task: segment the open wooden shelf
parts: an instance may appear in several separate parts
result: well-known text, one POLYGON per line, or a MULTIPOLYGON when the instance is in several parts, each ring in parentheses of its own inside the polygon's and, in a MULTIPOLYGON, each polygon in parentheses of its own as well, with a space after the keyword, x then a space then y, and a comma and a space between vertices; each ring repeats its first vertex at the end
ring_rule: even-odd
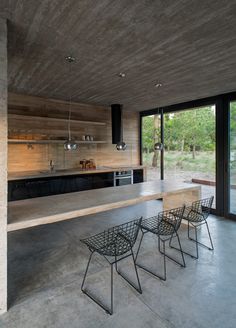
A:
MULTIPOLYGON (((30 120, 30 121, 34 120, 46 122, 66 122, 69 120, 66 118, 57 118, 38 116, 21 115, 15 114, 8 114, 9 119, 13 119, 30 120)), ((94 125, 99 126, 104 126, 107 124, 104 122, 95 121, 77 120, 71 120, 71 123, 74 124, 76 123, 77 124, 94 125)))
MULTIPOLYGON (((46 140, 24 139, 8 139, 8 143, 13 144, 63 144, 66 142, 66 138, 65 140, 56 140, 51 139, 46 140)), ((90 141, 74 140, 76 143, 81 144, 103 144, 108 142, 99 140, 90 141)))

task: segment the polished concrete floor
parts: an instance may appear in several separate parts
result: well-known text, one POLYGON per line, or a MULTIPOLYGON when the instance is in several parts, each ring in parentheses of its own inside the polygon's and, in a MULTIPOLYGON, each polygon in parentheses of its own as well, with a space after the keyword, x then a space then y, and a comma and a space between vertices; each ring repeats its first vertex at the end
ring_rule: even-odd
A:
MULTIPOLYGON (((80 243, 80 239, 103 230, 109 227, 142 216, 146 217, 156 214, 162 204, 158 201, 151 201, 143 204, 59 223, 16 232, 9 234, 9 312, 0 317, 0 328, 36 328, 40 327, 73 328, 100 328, 151 327, 155 328, 174 327, 188 328, 193 327, 236 328, 236 322, 236 222, 212 216, 208 219, 215 247, 213 252, 200 247, 200 259, 196 260, 186 256, 187 268, 181 268, 171 261, 167 261, 167 281, 163 282, 146 273, 140 269, 139 271, 143 292, 142 296, 134 290, 119 276, 115 274, 114 283, 114 313, 111 317, 87 297, 81 293, 80 288, 89 253, 85 246, 80 243)), ((104 301, 108 301, 109 285, 109 268, 102 258, 96 256, 91 267, 88 283, 104 301)), ((157 250, 157 240, 151 236, 146 236, 140 255, 140 261, 150 265, 160 273, 162 269, 162 259, 157 250)), ((122 270, 134 278, 131 260, 127 259, 122 264, 122 270)), ((192 243, 186 240, 186 229, 183 225, 181 232, 183 247, 188 250, 192 249, 192 243)), ((203 227, 200 235, 202 240, 207 242, 205 231, 203 227)))

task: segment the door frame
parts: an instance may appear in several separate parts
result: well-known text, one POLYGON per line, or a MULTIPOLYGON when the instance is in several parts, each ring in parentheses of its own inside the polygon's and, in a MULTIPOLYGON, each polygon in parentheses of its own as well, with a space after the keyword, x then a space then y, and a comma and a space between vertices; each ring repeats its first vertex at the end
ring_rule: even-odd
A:
POLYGON ((224 137, 225 141, 224 146, 225 144, 224 155, 224 162, 225 168, 224 172, 225 188, 225 193, 224 202, 225 206, 224 211, 224 216, 230 219, 232 219, 236 220, 236 214, 234 214, 230 213, 230 172, 229 168, 230 160, 230 103, 232 102, 236 102, 236 94, 232 94, 229 96, 224 98, 224 109, 225 135, 224 137))
MULTIPOLYGON (((223 94, 215 96, 182 103, 168 106, 164 106, 140 112, 140 164, 142 164, 142 117, 150 115, 154 115, 160 113, 161 110, 163 121, 163 114, 176 111, 187 110, 192 108, 201 107, 209 105, 215 105, 216 111, 216 192, 216 209, 212 209, 212 213, 220 216, 224 216, 228 218, 236 219, 236 216, 229 213, 229 176, 228 172, 229 156, 229 111, 230 101, 236 100, 236 91, 231 93, 223 94)), ((164 171, 164 159, 163 157, 162 168, 164 171)))

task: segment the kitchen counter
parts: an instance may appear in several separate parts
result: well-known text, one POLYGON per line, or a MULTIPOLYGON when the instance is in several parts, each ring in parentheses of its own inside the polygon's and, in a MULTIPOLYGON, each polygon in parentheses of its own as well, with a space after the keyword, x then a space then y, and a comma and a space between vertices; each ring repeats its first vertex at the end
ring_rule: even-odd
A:
POLYGON ((84 170, 80 169, 64 169, 52 171, 52 172, 48 170, 36 171, 32 171, 12 172, 8 173, 8 181, 23 180, 27 179, 55 177, 64 176, 75 175, 90 174, 103 173, 121 171, 129 170, 133 170, 146 169, 146 167, 142 165, 134 165, 136 166, 130 165, 132 166, 120 166, 114 167, 102 166, 98 167, 95 169, 88 169, 84 170))
POLYGON ((180 183, 173 181, 151 181, 130 185, 77 192, 66 194, 43 197, 10 202, 8 205, 8 232, 12 231, 24 229, 40 225, 67 220, 83 216, 137 204, 143 202, 158 199, 163 199, 163 209, 169 209, 181 206, 184 204, 188 205, 192 202, 200 198, 201 194, 201 187, 198 185, 184 183, 180 183))

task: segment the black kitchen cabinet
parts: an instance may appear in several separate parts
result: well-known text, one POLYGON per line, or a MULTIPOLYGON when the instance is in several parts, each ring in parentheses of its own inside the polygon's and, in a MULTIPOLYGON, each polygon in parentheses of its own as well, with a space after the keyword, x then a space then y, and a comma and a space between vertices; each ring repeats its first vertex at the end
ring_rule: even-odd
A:
MULTIPOLYGON (((8 183, 8 201, 20 200, 30 198, 40 197, 59 194, 74 192, 79 191, 109 187, 113 187, 113 172, 109 172, 107 173, 86 174, 80 175, 73 175, 54 177, 47 177, 10 181, 8 183)), ((143 170, 134 170, 134 183, 143 182, 143 170)))
POLYGON ((134 170, 133 173, 133 183, 140 183, 144 181, 143 173, 143 169, 136 169, 138 170, 134 170))
POLYGON ((108 187, 112 187, 113 185, 113 172, 109 173, 104 173, 94 174, 92 175, 93 183, 92 188, 95 189, 103 188, 108 187))

